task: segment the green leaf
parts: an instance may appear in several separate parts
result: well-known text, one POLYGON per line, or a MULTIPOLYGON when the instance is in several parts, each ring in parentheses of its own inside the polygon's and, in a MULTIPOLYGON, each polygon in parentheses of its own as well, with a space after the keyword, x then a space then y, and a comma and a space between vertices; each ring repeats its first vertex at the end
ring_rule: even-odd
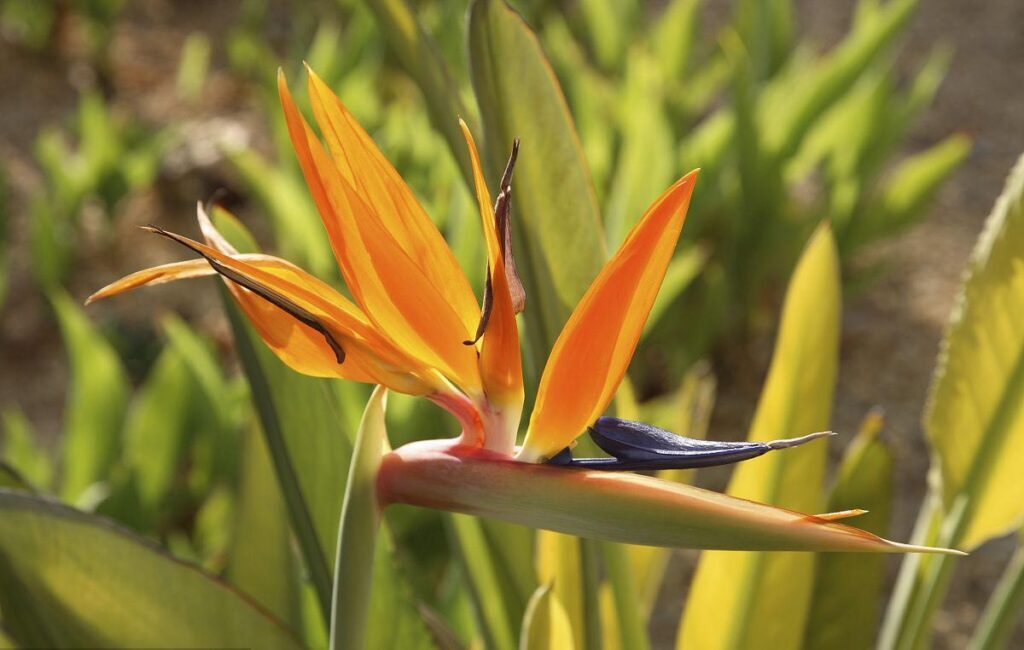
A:
POLYGON ((43 490, 49 490, 53 477, 53 465, 45 449, 39 445, 31 424, 21 409, 14 405, 3 410, 0 419, 3 425, 4 441, 2 457, 19 476, 23 476, 27 483, 43 490))
POLYGON ((35 492, 35 490, 21 474, 12 466, 0 460, 0 488, 8 488, 30 492, 35 492))
POLYGON ((378 386, 367 404, 357 435, 342 508, 333 585, 332 612, 330 623, 330 650, 362 650, 366 644, 371 589, 373 584, 374 557, 381 517, 376 486, 377 476, 383 455, 389 451, 385 422, 386 388, 378 386))
POLYGON ((619 109, 622 142, 605 209, 606 242, 610 250, 616 249, 647 207, 675 180, 674 137, 671 125, 665 112, 661 81, 658 77, 653 59, 642 50, 633 49, 627 59, 625 77, 619 109))
MULTIPOLYGON (((931 491, 929 502, 942 501, 924 513, 937 522, 929 539, 970 549, 1019 527, 1024 519, 1019 476, 1024 440, 1024 335, 1012 325, 1024 311, 1024 164, 1024 156, 1016 163, 975 247, 959 297, 944 339, 925 410, 924 428, 933 448, 933 470, 940 487, 931 491)), ((931 632, 931 620, 948 587, 955 562, 946 558, 904 563, 885 620, 880 645, 885 648, 915 648, 925 643, 931 632)))
POLYGON ((624 0, 617 2, 607 2, 603 0, 580 0, 579 6, 586 29, 586 33, 598 64, 607 71, 617 71, 626 57, 626 52, 634 25, 637 20, 640 8, 635 0, 624 0))
POLYGON ((210 41, 205 35, 199 32, 192 32, 186 39, 181 51, 178 67, 176 85, 178 96, 186 101, 194 103, 199 100, 208 75, 211 50, 210 41))
MULTIPOLYGON (((822 224, 810 240, 790 281, 771 365, 748 439, 763 441, 828 429, 838 362, 840 287, 838 254, 829 228, 822 224)), ((691 587, 677 642, 679 647, 731 648, 761 645, 776 648, 797 648, 802 640, 813 588, 815 556, 808 554, 787 554, 704 552, 691 587)), ((823 504, 822 485, 826 461, 826 445, 818 443, 755 459, 736 467, 727 494, 802 512, 818 512, 823 504)))
POLYGON ((174 559, 152 544, 106 519, 90 516, 53 501, 0 489, 0 600, 6 629, 17 644, 34 647, 238 647, 277 649, 302 647, 291 631, 222 583, 193 566, 174 559))
POLYGON ((573 630, 564 607, 558 599, 550 585, 539 586, 530 601, 523 620, 519 648, 523 650, 559 650, 577 647, 574 642, 573 630))
POLYGON ((798 85, 783 76, 767 90, 770 98, 763 105, 760 115, 766 134, 773 136, 769 144, 781 159, 787 159, 796 153, 804 137, 822 114, 849 90, 871 63, 883 55, 908 22, 917 4, 917 0, 891 0, 882 8, 857 23, 853 31, 826 57, 811 70, 804 72, 798 85))
POLYGON ((640 597, 639 586, 633 572, 629 554, 630 547, 605 542, 600 545, 606 577, 613 596, 619 631, 621 647, 639 650, 643 650, 649 647, 646 629, 647 612, 640 597))
MULTIPOLYGON (((814 592, 803 647, 809 649, 845 649, 854 650, 871 647, 875 642, 881 608, 885 578, 884 557, 867 554, 823 554, 818 558, 814 592)), ((882 416, 873 412, 866 417, 861 429, 844 454, 829 500, 827 511, 836 512, 858 508, 869 511, 850 522, 863 529, 882 536, 888 532, 893 496, 893 459, 890 451, 878 435, 882 426, 882 416)))
POLYGON ((124 420, 129 392, 128 380, 116 352, 65 293, 55 292, 49 295, 61 328, 70 367, 69 391, 64 415, 65 427, 63 453, 63 480, 61 491, 64 500, 75 501, 90 484, 106 479, 109 468, 118 456, 122 425, 124 420))
POLYGON ((515 252, 530 304, 524 314, 523 327, 527 353, 524 363, 528 385, 535 386, 547 357, 570 312, 602 266, 606 256, 599 212, 588 169, 562 91, 533 31, 503 0, 477 0, 470 10, 469 41, 473 83, 483 120, 491 179, 499 174, 514 138, 521 138, 521 149, 515 175, 515 252))
POLYGON ((465 571, 479 627, 488 647, 498 650, 513 650, 515 646, 515 619, 511 615, 511 604, 507 602, 506 590, 503 588, 496 560, 492 555, 480 521, 471 516, 456 514, 451 516, 451 526, 458 554, 465 571))
POLYGON ((655 23, 652 36, 652 48, 663 79, 672 84, 680 83, 685 86, 682 79, 689 72, 694 55, 695 43, 698 34, 701 0, 672 0, 655 23))
POLYGON ((587 641, 586 628, 585 596, 583 592, 583 571, 581 551, 581 540, 572 536, 540 529, 537 534, 537 572, 538 582, 549 587, 564 609, 570 625, 573 637, 582 649, 587 641))
POLYGON ((1024 329, 1014 325, 1024 319, 1024 156, 1014 168, 974 250, 956 308, 943 344, 926 408, 925 428, 939 464, 946 507, 951 510, 956 498, 968 500, 968 515, 956 542, 971 550, 990 538, 1018 529, 1024 520, 1024 485, 1019 479, 1024 457, 1024 329))
POLYGON ((264 345, 238 308, 224 290, 225 302, 237 350, 249 383, 253 402, 260 419, 290 521, 326 619, 330 610, 331 567, 325 550, 335 546, 338 516, 344 491, 345 471, 351 452, 347 437, 335 427, 339 419, 335 395, 326 380, 299 375, 288 368, 264 345))
POLYGON ((301 629, 299 613, 298 569, 295 565, 288 522, 288 513, 274 474, 274 467, 264 440, 254 425, 243 438, 241 474, 236 502, 232 541, 226 576, 231 583, 277 617, 295 629, 301 629))
POLYGON ((432 648, 428 631, 412 608, 412 602, 395 567, 386 530, 380 537, 381 515, 376 486, 382 456, 390 450, 385 424, 386 388, 377 387, 367 404, 357 436, 344 497, 335 566, 330 639, 330 650, 394 647, 393 648, 432 648))
POLYGON ((418 85, 423 94, 434 125, 443 135, 469 187, 473 186, 471 166, 468 153, 458 122, 460 115, 468 124, 473 125, 472 117, 462 102, 460 91, 452 73, 437 47, 419 20, 416 13, 406 0, 371 0, 366 3, 373 12, 390 47, 402 65, 418 85))
POLYGON ((124 461, 134 474, 133 487, 144 513, 154 520, 158 517, 178 475, 181 461, 188 442, 196 395, 192 377, 185 363, 174 348, 165 346, 134 399, 125 422, 123 437, 124 461))
POLYGON ((913 224, 927 211, 939 190, 966 158, 971 148, 971 141, 966 135, 956 134, 927 149, 906 159, 893 173, 877 198, 866 208, 861 216, 850 224, 845 245, 855 247, 897 233, 913 224))

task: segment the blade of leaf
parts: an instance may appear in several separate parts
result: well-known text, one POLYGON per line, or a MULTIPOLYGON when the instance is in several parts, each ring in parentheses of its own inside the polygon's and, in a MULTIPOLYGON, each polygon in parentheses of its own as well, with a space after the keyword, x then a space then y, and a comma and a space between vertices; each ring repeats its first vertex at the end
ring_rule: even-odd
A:
POLYGON ((575 647, 572 627, 565 609, 549 585, 538 587, 530 600, 523 620, 519 646, 520 650, 561 650, 575 647))
POLYGON ((336 539, 336 525, 330 524, 340 510, 340 496, 344 493, 339 485, 333 492, 325 486, 345 480, 343 472, 326 466, 315 454, 320 451, 328 457, 350 453, 343 436, 330 436, 330 393, 323 381, 293 373, 262 344, 225 289, 221 288, 237 351, 248 379, 252 396, 288 512, 291 524, 326 621, 330 612, 331 572, 324 549, 336 539), (305 453, 302 457, 309 462, 303 465, 289 453, 289 442, 305 453), (296 466, 302 466, 305 471, 298 473, 296 466))
POLYGON ((376 479, 382 456, 388 449, 384 416, 387 391, 381 385, 375 389, 367 405, 356 439, 343 502, 335 565, 330 630, 330 650, 348 649, 363 650, 365 643, 373 576, 375 548, 380 524, 380 513, 376 489, 376 479))
POLYGON ((600 545, 605 575, 612 592, 617 616, 621 647, 639 650, 644 650, 649 647, 646 628, 646 612, 639 594, 638 586, 630 562, 629 551, 631 547, 605 542, 600 545))
POLYGON ((529 395, 535 387, 545 359, 570 312, 598 272, 606 256, 600 218, 589 172, 562 91, 533 31, 503 0, 477 0, 470 9, 469 42, 473 84, 483 118, 489 172, 499 174, 503 160, 514 138, 519 137, 522 144, 517 166, 514 193, 514 245, 520 273, 530 302, 523 319, 527 355, 524 366, 529 395))
POLYGON ((30 484, 47 491, 52 483, 53 472, 52 462, 44 449, 38 443, 32 425, 20 408, 12 406, 0 412, 0 421, 4 435, 4 442, 2 458, 21 476, 30 484))
POLYGON ((300 629, 298 575, 293 556, 287 509, 274 474, 274 466, 265 442, 256 426, 251 426, 243 439, 241 473, 236 501, 232 543, 226 576, 230 582, 294 629, 300 629))
POLYGON ((582 562, 579 538, 545 530, 538 530, 537 535, 536 571, 539 584, 550 586, 553 592, 563 606, 571 626, 573 638, 579 643, 579 647, 585 647, 586 638, 582 568, 582 562))
POLYGON ((7 488, 35 493, 35 490, 21 474, 12 466, 0 460, 0 488, 7 488))
MULTIPOLYGON (((1020 459, 1024 457, 1024 334, 1015 325, 1024 315, 1024 155, 1014 167, 976 245, 959 298, 943 343, 925 411, 925 428, 940 470, 942 496, 946 513, 938 541, 974 548, 987 540, 1017 529, 1024 520, 1024 489, 1019 481, 1020 459)), ((928 563, 913 586, 891 602, 882 639, 883 647, 917 647, 930 635, 931 619, 945 593, 955 563, 946 558, 928 563)))
POLYGON ((192 377, 180 355, 173 347, 165 347, 134 398, 125 423, 123 437, 124 461, 134 474, 134 487, 145 519, 153 523, 159 518, 164 504, 174 484, 188 440, 191 417, 196 399, 192 377))
POLYGON ((302 648, 298 640, 279 622, 220 581, 193 566, 174 559, 148 541, 103 518, 91 516, 46 499, 0 489, 0 605, 5 613, 4 624, 11 637, 21 645, 37 647, 201 647, 302 648))
POLYGON ((65 426, 63 454, 63 478, 61 494, 65 500, 75 501, 89 485, 105 478, 108 470, 117 456, 129 393, 128 380, 117 353, 64 292, 55 292, 49 297, 57 315, 69 359, 70 371, 69 392, 64 416, 65 426))
POLYGON ((423 94, 434 125, 444 136, 452 155, 458 163, 468 187, 473 188, 471 165, 458 122, 459 116, 472 127, 471 116, 461 100, 461 95, 452 73, 433 40, 419 20, 416 13, 406 0, 372 0, 366 3, 374 14, 389 45, 401 64, 417 84, 423 94))
MULTIPOLYGON (((830 230, 823 223, 809 241, 789 284, 772 362, 748 439, 761 440, 828 428, 838 361, 840 294, 838 256, 830 230)), ((772 647, 798 647, 803 634, 813 586, 814 556, 809 554, 783 554, 704 552, 690 590, 676 647, 725 648, 762 644, 772 647)), ((737 468, 729 485, 728 494, 804 512, 821 512, 826 446, 809 445, 780 454, 751 460, 737 468)))
MULTIPOLYGON (((810 649, 870 648, 875 641, 882 601, 885 576, 885 564, 881 557, 864 554, 822 554, 817 561, 814 592, 803 647, 810 649)), ((892 503, 892 456, 888 448, 878 435, 882 426, 880 413, 869 413, 858 434, 845 452, 826 510, 836 512, 854 508, 867 509, 867 513, 857 518, 856 526, 885 537, 888 529, 892 503)))
POLYGON ((471 516, 455 514, 450 517, 451 527, 456 541, 457 549, 467 577, 478 623, 487 645, 498 650, 512 650, 516 647, 514 633, 516 619, 511 618, 509 608, 494 559, 489 553, 489 547, 480 521, 471 516))

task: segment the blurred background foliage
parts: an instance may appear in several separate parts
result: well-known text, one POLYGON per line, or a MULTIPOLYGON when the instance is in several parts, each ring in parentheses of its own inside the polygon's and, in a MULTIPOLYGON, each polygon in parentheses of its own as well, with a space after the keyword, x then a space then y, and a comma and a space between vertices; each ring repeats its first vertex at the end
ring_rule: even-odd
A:
MULTIPOLYGON (((826 364, 837 358, 840 314, 828 302, 873 287, 898 251, 862 256, 925 218, 938 192, 971 153, 971 139, 962 133, 910 139, 939 89, 954 53, 942 41, 908 67, 899 54, 918 5, 914 0, 861 0, 852 7, 849 29, 824 51, 802 35, 793 4, 785 0, 629 2, 515 2, 524 22, 500 3, 382 0, 239 1, 227 29, 213 34, 196 24, 173 50, 174 94, 158 98, 166 107, 134 112, 119 94, 124 74, 147 77, 144 68, 117 69, 132 52, 113 38, 135 3, 124 0, 2 0, 0 18, 5 47, 55 66, 66 55, 79 92, 74 109, 31 136, 38 181, 24 203, 27 274, 12 268, 9 170, 0 167, 0 307, 11 313, 12 277, 44 297, 66 354, 68 378, 59 431, 40 435, 18 402, 3 398, 0 482, 113 518, 126 529, 104 528, 55 503, 36 509, 8 496, 0 534, 44 520, 54 539, 33 540, 27 531, 0 545, 0 560, 29 555, 42 565, 65 534, 84 550, 122 560, 105 575, 68 575, 52 585, 36 582, 30 567, 1 569, 22 591, 0 593, 0 620, 17 644, 144 644, 148 633, 74 595, 89 580, 128 586, 131 572, 178 585, 197 578, 150 549, 117 550, 143 536, 233 585, 272 614, 234 603, 210 584, 192 609, 165 611, 166 598, 142 597, 132 607, 172 630, 185 622, 201 637, 239 641, 202 607, 240 607, 237 625, 280 635, 284 644, 324 645, 338 517, 355 435, 369 387, 296 376, 273 357, 228 303, 226 322, 215 291, 200 285, 84 310, 80 300, 109 279, 154 261, 131 226, 150 222, 158 204, 175 224, 191 224, 190 204, 213 197, 243 217, 245 225, 217 216, 239 249, 269 249, 336 284, 342 282, 289 143, 277 98, 275 71, 283 66, 305 111, 303 60, 332 86, 416 191, 478 291, 485 263, 456 116, 473 126, 495 174, 514 136, 524 141, 516 189, 517 246, 532 304, 524 319, 528 393, 573 302, 655 195, 692 167, 703 168, 686 227, 616 409, 691 436, 739 437, 737 431, 708 431, 718 375, 762 374, 768 354, 750 352, 775 335, 786 285, 813 230, 829 223, 843 271, 834 288, 789 288, 805 314, 788 335, 800 339, 804 328, 834 328, 814 348, 826 364), (17 612, 25 594, 62 604, 53 620, 17 612), (244 107, 224 118, 224 105, 244 107)), ((376 560, 369 647, 515 647, 523 637, 534 647, 645 647, 653 639, 687 638, 686 618, 729 595, 695 581, 682 621, 679 594, 693 563, 658 549, 631 549, 427 511, 390 511, 376 560)), ((796 588, 755 567, 742 585, 801 609, 781 637, 791 646, 864 647, 881 617, 885 564, 826 558, 796 588), (827 582, 848 583, 862 607, 844 628, 828 624, 843 605, 827 582)), ((892 504, 892 459, 877 414, 869 415, 831 482, 819 457, 810 499, 824 511, 869 504, 876 517, 863 526, 885 533, 892 504)), ((952 569, 952 561, 908 568, 931 587, 905 588, 907 614, 888 618, 889 647, 923 644, 952 569)), ((454 424, 425 402, 394 396, 387 412, 392 443, 454 434, 454 424)), ((756 423, 799 405, 819 414, 806 427, 827 428, 834 388, 829 384, 761 398, 756 423)), ((960 544, 970 528, 947 532, 956 488, 931 489, 916 538, 960 544)), ((985 634, 1005 641, 1022 588, 1019 556, 986 617, 985 634)), ((749 626, 722 647, 756 647, 757 614, 740 600, 717 611, 749 626)), ((1013 511, 967 540, 973 544, 1005 532, 1001 521, 1013 511)), ((783 488, 760 481, 776 503, 783 488)), ((939 456, 943 434, 930 431, 939 456)))

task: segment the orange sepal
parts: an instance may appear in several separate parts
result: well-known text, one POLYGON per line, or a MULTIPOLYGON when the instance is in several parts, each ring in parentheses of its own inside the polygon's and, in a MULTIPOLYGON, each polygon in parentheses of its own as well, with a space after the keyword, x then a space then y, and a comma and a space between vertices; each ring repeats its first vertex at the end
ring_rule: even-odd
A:
POLYGON ((676 245, 697 176, 695 170, 679 180, 655 201, 630 232, 619 249, 598 275, 574 310, 553 347, 540 381, 537 398, 525 442, 518 456, 522 460, 537 461, 554 455, 567 446, 607 408, 624 376, 676 245))
POLYGON ((483 316, 486 320, 482 333, 479 364, 487 406, 494 421, 485 423, 486 430, 485 447, 508 454, 512 453, 520 420, 524 395, 519 338, 514 307, 506 274, 506 267, 495 223, 495 215, 473 137, 466 124, 460 119, 460 124, 470 152, 475 184, 475 189, 486 244, 491 297, 490 313, 483 316))
MULTIPOLYGON (((426 372, 434 368, 468 392, 473 393, 481 390, 475 350, 461 344, 469 336, 470 326, 396 239, 397 225, 387 226, 375 206, 369 204, 343 175, 299 112, 281 75, 279 79, 279 89, 291 139, 307 181, 322 216, 347 286, 379 332, 387 336, 396 347, 418 361, 426 372)), ((445 269, 453 283, 466 282, 461 270, 445 269)))

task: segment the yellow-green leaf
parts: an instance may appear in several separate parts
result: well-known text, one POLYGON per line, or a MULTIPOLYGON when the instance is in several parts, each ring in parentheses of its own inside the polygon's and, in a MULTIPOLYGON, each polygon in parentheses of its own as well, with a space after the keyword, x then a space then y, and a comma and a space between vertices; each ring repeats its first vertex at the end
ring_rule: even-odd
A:
MULTIPOLYGON (((837 368, 840 303, 839 261, 831 231, 824 223, 812 236, 790 281, 772 362, 748 439, 762 441, 828 429, 837 368)), ((678 647, 709 649, 770 647, 780 649, 800 647, 813 586, 815 556, 809 554, 744 552, 738 553, 704 552, 690 591, 678 639, 678 647)), ((822 485, 827 449, 821 442, 755 459, 737 467, 729 486, 728 494, 801 512, 819 512, 823 503, 822 485)))
POLYGON ((541 529, 537 534, 537 576, 540 583, 549 587, 562 606, 572 631, 572 636, 582 644, 585 639, 585 621, 582 568, 582 560, 580 550, 580 540, 575 537, 541 529))
POLYGON ((968 550, 993 537, 1011 532, 1024 522, 1024 483, 1019 479, 1024 467, 1024 328, 1020 327, 1024 319, 1024 156, 1014 168, 974 250, 961 293, 943 344, 926 409, 925 427, 940 466, 944 499, 948 510, 958 496, 966 499, 966 517, 956 542, 968 550))
MULTIPOLYGON (((855 650, 871 647, 876 639, 883 594, 885 562, 881 556, 868 554, 823 554, 818 558, 814 592, 803 648, 810 650, 855 650)), ((828 510, 833 513, 857 508, 869 511, 851 522, 861 528, 884 537, 889 526, 892 500, 893 464, 891 452, 878 435, 883 424, 880 413, 872 412, 865 419, 860 431, 845 453, 829 499, 828 510)))
POLYGON ((524 650, 562 650, 574 648, 573 630, 564 607, 549 584, 539 587, 529 602, 523 621, 519 649, 524 650))

